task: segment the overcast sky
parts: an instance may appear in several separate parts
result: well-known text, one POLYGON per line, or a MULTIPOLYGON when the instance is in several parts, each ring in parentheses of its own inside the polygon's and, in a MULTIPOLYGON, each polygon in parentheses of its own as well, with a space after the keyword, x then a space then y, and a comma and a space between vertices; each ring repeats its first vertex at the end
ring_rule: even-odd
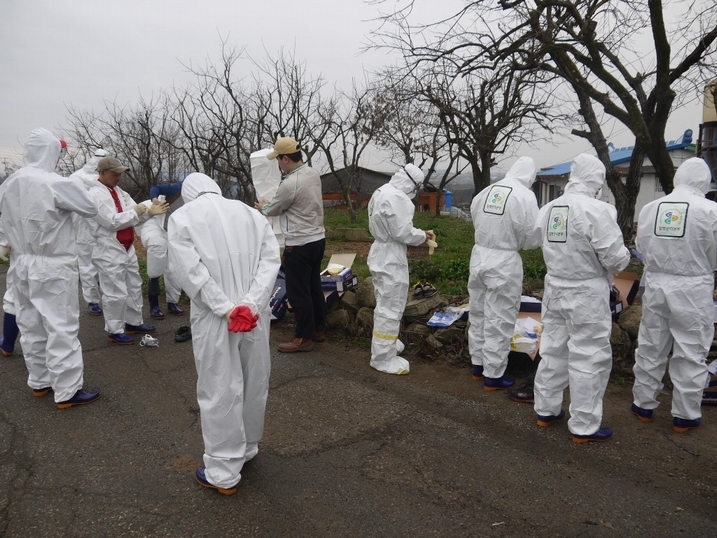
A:
MULTIPOLYGON (((323 75, 329 84, 348 89, 353 78, 362 79, 364 69, 373 70, 388 62, 386 51, 360 52, 368 33, 375 28, 379 8, 359 0, 191 0, 93 0, 0 0, 0 169, 4 158, 16 158, 31 129, 42 126, 52 130, 67 123, 67 106, 101 112, 105 100, 121 103, 135 102, 141 94, 147 98, 158 95, 161 89, 183 84, 192 79, 181 63, 202 63, 208 58, 217 61, 220 57, 220 35, 228 39, 229 46, 244 47, 254 57, 276 56, 280 48, 294 52, 297 59, 306 62, 309 73, 323 75)), ((571 158, 588 145, 580 143, 522 151, 535 158, 540 167, 571 158)), ((679 138, 687 127, 696 130, 701 120, 701 108, 697 104, 674 116, 667 133, 667 139, 679 138)), ((461 0, 418 1, 424 18, 440 17, 461 4, 461 0)), ((631 137, 622 129, 613 133, 616 143, 629 143, 631 137)), ((382 9, 387 9, 394 2, 387 2, 382 9)))

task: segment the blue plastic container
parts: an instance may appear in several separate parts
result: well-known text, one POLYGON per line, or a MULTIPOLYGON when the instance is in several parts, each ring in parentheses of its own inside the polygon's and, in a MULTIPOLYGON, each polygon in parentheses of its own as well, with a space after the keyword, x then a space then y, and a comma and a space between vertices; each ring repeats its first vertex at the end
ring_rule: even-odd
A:
POLYGON ((452 208, 452 197, 453 193, 450 191, 444 191, 444 211, 450 212, 452 208))

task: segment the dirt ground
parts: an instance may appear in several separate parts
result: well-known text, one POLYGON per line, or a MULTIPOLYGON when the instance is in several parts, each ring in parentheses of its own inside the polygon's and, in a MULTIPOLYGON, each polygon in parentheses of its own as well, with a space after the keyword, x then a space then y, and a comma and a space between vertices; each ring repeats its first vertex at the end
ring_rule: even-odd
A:
POLYGON ((27 371, 19 353, 0 362, 0 536, 87 537, 165 536, 368 537, 624 537, 714 537, 717 514, 717 408, 704 408, 703 427, 682 435, 671 432, 670 392, 665 389, 653 423, 643 424, 630 415, 630 385, 610 383, 604 402, 604 425, 616 430, 611 442, 579 446, 572 443, 565 421, 545 429, 537 427, 532 406, 511 402, 503 392, 484 392, 480 383, 472 382, 469 368, 407 355, 412 368, 408 376, 388 376, 370 368, 366 343, 329 330, 326 341, 307 354, 278 354, 276 346, 294 336, 291 315, 271 326, 271 375, 264 433, 258 456, 244 467, 238 493, 230 498, 198 486, 192 473, 202 462, 203 443, 196 391, 196 375, 191 342, 174 343, 174 332, 190 319, 170 316, 156 322, 159 347, 117 346, 107 341, 103 320, 83 310, 80 321, 85 388, 102 392, 97 404, 58 411, 51 396, 35 398, 27 385, 27 371))

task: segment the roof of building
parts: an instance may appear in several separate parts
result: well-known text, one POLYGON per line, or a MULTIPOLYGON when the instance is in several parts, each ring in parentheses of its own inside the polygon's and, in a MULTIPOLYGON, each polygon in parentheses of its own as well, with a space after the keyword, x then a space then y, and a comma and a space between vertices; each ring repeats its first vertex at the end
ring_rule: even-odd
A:
MULTIPOLYGON (((569 175, 572 161, 569 161, 541 169, 537 174, 538 178, 558 177, 569 175)), ((610 142, 607 146, 611 148, 610 155, 610 162, 615 165, 629 162, 631 158, 634 146, 615 148, 610 142)), ((672 151, 689 147, 692 143, 692 137, 693 131, 687 128, 681 139, 667 142, 667 150, 672 151)))

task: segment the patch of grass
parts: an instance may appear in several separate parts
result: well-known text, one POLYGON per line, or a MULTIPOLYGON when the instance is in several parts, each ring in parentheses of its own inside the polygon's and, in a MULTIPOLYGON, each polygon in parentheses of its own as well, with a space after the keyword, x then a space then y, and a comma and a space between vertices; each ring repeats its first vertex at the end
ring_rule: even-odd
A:
POLYGON ((356 215, 356 222, 351 221, 349 212, 345 210, 333 208, 325 208, 324 213, 324 222, 326 227, 331 229, 350 228, 358 228, 365 229, 368 233, 368 212, 366 208, 357 210, 356 215))
MULTIPOLYGON (((411 282, 422 280, 430 281, 446 295, 466 294, 470 256, 474 235, 472 223, 461 219, 441 217, 426 213, 415 213, 414 218, 414 226, 421 229, 434 231, 439 247, 431 257, 409 260, 409 269, 411 282)), ((348 212, 336 209, 325 209, 325 226, 330 229, 347 228, 360 228, 369 231, 367 209, 358 210, 356 222, 350 222, 348 212)), ((353 266, 353 271, 361 279, 370 276, 365 257, 357 256, 353 266)), ((328 255, 323 264, 328 263, 328 255)))

